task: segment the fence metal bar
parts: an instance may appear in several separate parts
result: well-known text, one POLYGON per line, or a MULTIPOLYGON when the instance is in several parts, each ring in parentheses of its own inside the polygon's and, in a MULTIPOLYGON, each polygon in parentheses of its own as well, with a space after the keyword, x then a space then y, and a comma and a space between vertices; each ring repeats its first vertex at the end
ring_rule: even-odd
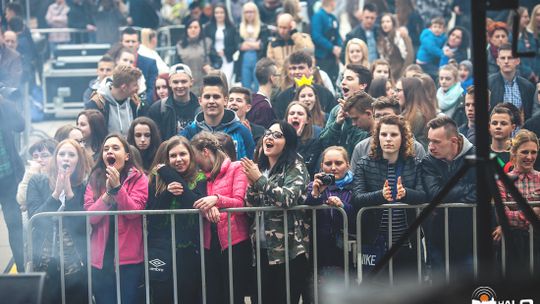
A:
POLYGON ((448 219, 449 215, 448 212, 448 208, 444 208, 444 230, 445 238, 444 236, 445 246, 445 272, 446 282, 449 283, 450 279, 450 275, 449 254, 449 230, 448 219))
POLYGON ((348 288, 349 286, 349 250, 348 246, 349 242, 348 225, 348 217, 344 209, 342 208, 338 208, 337 210, 341 213, 343 220, 343 231, 344 253, 344 271, 345 287, 348 288))
POLYGON ((506 240, 504 235, 503 233, 501 240, 501 249, 502 267, 502 272, 504 278, 506 275, 506 240))
POLYGON ((478 251, 477 226, 477 217, 476 219, 477 211, 477 207, 473 206, 472 210, 473 214, 473 228, 472 226, 473 232, 473 266, 474 278, 477 279, 478 277, 478 251))
POLYGON ((115 269, 116 277, 115 275, 116 281, 116 287, 117 303, 122 303, 121 298, 121 291, 120 276, 120 272, 119 245, 119 237, 118 228, 119 224, 118 219, 119 219, 117 214, 115 214, 114 217, 114 227, 115 231, 114 238, 115 242, 114 255, 115 269))
MULTIPOLYGON (((417 262, 418 280, 419 285, 422 281, 422 251, 421 236, 420 229, 417 229, 416 237, 417 241, 417 262)), ((420 213, 420 209, 418 207, 415 211, 417 218, 420 213)))
POLYGON ((177 304, 178 302, 178 290, 177 285, 178 287, 177 267, 176 250, 177 250, 176 245, 176 231, 175 214, 173 213, 174 214, 170 214, 171 226, 171 243, 172 265, 172 272, 171 270, 173 277, 173 293, 174 303, 177 304))
MULTIPOLYGON (((387 225, 388 231, 388 240, 387 242, 388 248, 385 249, 388 250, 393 244, 392 231, 393 227, 392 220, 393 220, 392 215, 392 210, 390 207, 388 210, 388 227, 387 225)), ((393 258, 391 258, 388 265, 389 279, 390 286, 394 286, 393 275, 393 258)))
POLYGON ((204 229, 204 222, 202 213, 199 212, 199 236, 200 244, 201 276, 201 280, 202 288, 201 286, 203 304, 206 304, 207 299, 206 294, 206 277, 205 270, 206 272, 205 263, 205 256, 204 237, 204 233, 203 235, 204 229))
POLYGON ((290 291, 290 272, 289 274, 290 269, 289 256, 288 235, 288 218, 287 209, 284 209, 283 212, 284 221, 285 247, 285 264, 286 286, 286 290, 287 304, 291 304, 290 291))
MULTIPOLYGON (((58 231, 57 235, 59 246, 60 265, 61 289, 61 294, 62 304, 66 304, 66 297, 65 293, 66 289, 65 282, 65 263, 64 259, 63 232, 63 217, 57 217, 58 219, 58 231)), ((57 246, 56 245, 54 241, 53 244, 53 248, 57 246)))
POLYGON ((86 215, 85 217, 86 233, 87 256, 87 277, 88 283, 87 281, 88 293, 88 303, 92 303, 92 275, 91 254, 91 232, 92 230, 90 222, 90 216, 86 215))
POLYGON ((229 282, 229 303, 232 304, 234 303, 234 289, 233 274, 233 270, 232 249, 232 237, 231 228, 232 230, 231 223, 231 213, 227 212, 228 230, 228 266, 229 268, 228 272, 229 282))
MULTIPOLYGON (((313 228, 312 226, 313 238, 312 240, 313 244, 313 280, 314 300, 314 304, 318 304, 318 272, 317 263, 318 259, 317 248, 317 218, 316 209, 312 209, 312 218, 313 228)), ((348 244, 344 243, 344 247, 348 244)))
POLYGON ((533 275, 534 273, 534 227, 531 225, 529 225, 529 248, 530 270, 530 274, 533 275))
POLYGON ((261 212, 259 218, 259 211, 256 211, 255 217, 256 229, 256 233, 255 237, 256 241, 256 257, 257 279, 257 289, 258 303, 262 303, 262 290, 261 271, 261 267, 260 256, 261 252, 260 237, 260 217, 264 220, 264 212, 261 212))
POLYGON ((148 254, 148 234, 147 219, 147 215, 143 215, 142 217, 143 225, 143 240, 144 260, 145 282, 145 294, 146 304, 150 304, 150 294, 149 273, 149 268, 148 263, 149 265, 148 254))

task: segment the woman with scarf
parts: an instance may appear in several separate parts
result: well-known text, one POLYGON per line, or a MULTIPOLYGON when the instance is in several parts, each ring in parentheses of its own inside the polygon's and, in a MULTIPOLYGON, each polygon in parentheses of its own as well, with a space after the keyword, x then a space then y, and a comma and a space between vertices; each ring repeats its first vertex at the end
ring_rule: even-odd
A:
MULTIPOLYGON (((350 165, 347 151, 342 146, 331 146, 324 150, 322 154, 321 168, 322 172, 315 174, 315 178, 308 186, 308 195, 306 201, 306 205, 320 205, 325 204, 332 206, 344 208, 348 218, 348 234, 356 234, 356 215, 357 211, 351 203, 353 174, 350 170, 350 165), (335 179, 329 184, 324 180, 331 174, 335 179)), ((318 251, 318 268, 322 276, 332 271, 332 269, 341 269, 344 267, 343 254, 343 218, 339 211, 331 209, 332 210, 321 210, 317 212, 317 248, 313 248, 318 251)))
POLYGON ((439 70, 439 81, 440 87, 437 91, 437 95, 438 105, 442 113, 443 113, 454 120, 458 126, 464 124, 466 121, 464 106, 464 91, 458 79, 458 69, 452 65, 444 65, 439 70))

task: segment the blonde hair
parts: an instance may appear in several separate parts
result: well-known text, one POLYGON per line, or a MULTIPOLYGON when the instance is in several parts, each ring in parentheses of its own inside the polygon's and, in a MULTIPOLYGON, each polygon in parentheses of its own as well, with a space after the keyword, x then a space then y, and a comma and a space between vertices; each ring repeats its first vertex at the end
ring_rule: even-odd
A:
POLYGON ((353 63, 350 61, 349 54, 349 50, 350 46, 354 44, 359 45, 363 55, 362 62, 361 60, 360 65, 365 66, 363 67, 369 68, 368 52, 368 48, 366 43, 362 40, 358 38, 353 38, 347 43, 345 53, 345 65, 353 63))
POLYGON ((350 164, 350 162, 347 150, 342 146, 331 146, 327 148, 321 153, 321 168, 324 161, 324 158, 327 153, 331 151, 336 151, 340 153, 348 165, 350 164))
POLYGON ((528 30, 533 33, 534 37, 535 38, 539 38, 540 33, 539 33, 538 29, 539 25, 537 24, 536 19, 535 17, 536 13, 540 13, 540 4, 537 4, 533 9, 530 15, 530 19, 529 23, 527 27, 528 30))
POLYGON ((223 151, 220 143, 217 137, 213 134, 207 131, 201 131, 192 138, 191 143, 192 147, 198 151, 198 152, 202 152, 205 148, 209 151, 215 156, 215 160, 212 167, 209 180, 214 180, 220 172, 223 162, 228 158, 227 154, 223 151))
POLYGON ((148 28, 143 28, 141 31, 141 44, 147 47, 150 47, 150 43, 153 38, 157 36, 157 32, 152 29, 148 28))
POLYGON ((514 164, 515 163, 515 159, 517 155, 517 152, 520 146, 528 142, 532 142, 536 144, 538 149, 540 145, 539 142, 537 135, 535 133, 525 129, 520 129, 514 137, 511 142, 511 150, 510 148, 511 156, 511 160, 514 164))
POLYGON ((439 68, 439 72, 444 70, 450 72, 454 78, 455 82, 458 82, 459 80, 458 73, 458 69, 454 66, 456 65, 448 64, 446 65, 444 65, 439 68))
POLYGON ((256 5, 252 2, 248 2, 243 5, 242 12, 241 22, 239 26, 239 31, 240 35, 244 40, 250 38, 252 38, 257 39, 260 33, 261 28, 261 24, 259 12, 257 5, 256 5), (254 31, 251 36, 247 31, 247 26, 248 24, 245 18, 244 11, 249 8, 254 9, 255 11, 255 18, 253 22, 254 31))

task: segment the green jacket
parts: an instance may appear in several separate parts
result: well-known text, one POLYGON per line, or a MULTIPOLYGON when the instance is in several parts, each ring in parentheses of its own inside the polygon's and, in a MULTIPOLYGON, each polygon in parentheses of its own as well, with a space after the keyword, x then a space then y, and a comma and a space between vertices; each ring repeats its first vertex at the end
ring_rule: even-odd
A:
MULTIPOLYGON (((307 168, 301 159, 297 158, 293 166, 278 168, 274 168, 269 174, 268 178, 264 176, 260 177, 253 185, 248 187, 247 196, 247 202, 253 206, 273 206, 285 208, 303 204, 306 198, 306 191, 309 180, 309 176, 307 168)), ((266 248, 270 266, 285 263, 285 254, 284 213, 280 211, 278 212, 265 212, 261 221, 264 225, 265 244, 261 241, 261 248, 266 248)), ((304 211, 287 212, 288 230, 289 259, 292 259, 301 254, 308 252, 309 235, 307 232, 307 227, 304 221, 304 211)), ((257 231, 254 223, 251 230, 251 237, 255 254, 257 231)))
POLYGON ((324 148, 335 145, 344 147, 351 156, 357 143, 371 135, 368 132, 352 125, 351 120, 347 117, 342 124, 336 123, 337 114, 340 108, 340 105, 336 105, 331 111, 325 127, 321 132, 319 139, 322 146, 324 148))

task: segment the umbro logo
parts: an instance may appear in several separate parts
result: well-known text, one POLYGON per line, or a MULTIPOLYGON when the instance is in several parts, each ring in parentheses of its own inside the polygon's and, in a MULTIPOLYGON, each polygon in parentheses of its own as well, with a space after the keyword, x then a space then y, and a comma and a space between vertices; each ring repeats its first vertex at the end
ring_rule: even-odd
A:
POLYGON ((150 260, 149 263, 156 268, 158 268, 167 264, 161 260, 156 258, 157 259, 150 260))

